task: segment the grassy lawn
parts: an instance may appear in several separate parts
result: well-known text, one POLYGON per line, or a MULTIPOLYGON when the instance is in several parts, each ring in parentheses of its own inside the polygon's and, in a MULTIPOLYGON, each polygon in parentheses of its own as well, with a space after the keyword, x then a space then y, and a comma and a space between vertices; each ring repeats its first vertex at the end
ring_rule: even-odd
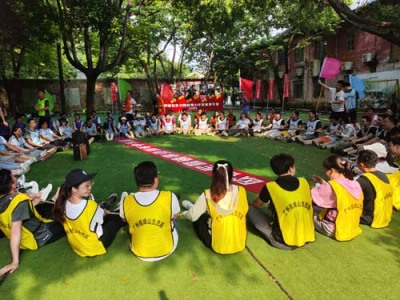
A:
MULTIPOLYGON (((205 248, 195 235, 189 221, 180 219, 178 223, 179 244, 175 253, 163 261, 152 263, 141 262, 130 253, 126 226, 122 229, 106 255, 93 258, 81 258, 74 254, 64 238, 37 251, 25 251, 21 257, 21 266, 14 274, 10 275, 0 288, 0 299, 231 299, 288 299, 277 283, 294 299, 397 299, 400 292, 400 239, 399 235, 400 215, 395 211, 390 228, 379 230, 363 227, 363 234, 353 241, 340 243, 318 234, 316 242, 294 251, 287 252, 274 249, 250 230, 247 245, 254 257, 246 250, 238 254, 227 256, 218 255, 205 248), (256 260, 263 264, 264 270, 256 260)), ((110 192, 136 191, 132 171, 137 163, 144 160, 154 160, 161 173, 161 189, 169 189, 180 194, 182 199, 196 200, 199 194, 209 186, 211 178, 112 142, 92 144, 92 151, 87 160, 80 162, 73 161, 72 152, 58 153, 49 160, 33 166, 27 180, 37 180, 41 186, 49 182, 56 186, 62 183, 66 173, 73 168, 83 168, 89 172, 98 172, 92 192, 99 201, 105 198, 110 192)), ((154 137, 145 141, 155 145, 201 158, 212 162, 218 159, 229 159, 235 168, 258 175, 273 178, 273 174, 269 167, 269 159, 275 154, 286 151, 296 158, 297 175, 309 178, 313 174, 323 175, 322 160, 329 155, 328 151, 292 143, 285 143, 256 138, 225 138, 182 136, 166 136, 159 138, 154 137)), ((10 261, 8 240, 2 238, 0 242, 0 266, 10 261)), ((249 202, 255 198, 256 194, 248 193, 249 202)))

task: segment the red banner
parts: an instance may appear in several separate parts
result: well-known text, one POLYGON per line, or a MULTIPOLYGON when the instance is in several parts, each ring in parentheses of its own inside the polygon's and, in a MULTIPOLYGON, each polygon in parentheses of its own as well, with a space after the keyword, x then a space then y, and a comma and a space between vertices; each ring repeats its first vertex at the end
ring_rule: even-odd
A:
POLYGON ((254 81, 243 78, 240 78, 240 90, 243 91, 245 97, 244 97, 246 101, 249 101, 253 99, 253 82, 254 81))
POLYGON ((198 111, 200 108, 204 111, 218 111, 223 110, 223 94, 207 95, 201 95, 197 92, 191 99, 187 100, 183 94, 175 98, 173 98, 174 93, 170 84, 163 84, 161 90, 161 94, 158 98, 158 102, 159 114, 165 114, 167 111, 180 112, 184 109, 188 111, 198 111))
POLYGON ((274 90, 275 80, 274 79, 270 79, 268 82, 268 100, 274 100, 275 96, 274 94, 274 90))
POLYGON ((112 102, 116 102, 118 97, 117 96, 117 86, 115 82, 111 82, 111 98, 112 102))
POLYGON ((256 99, 260 100, 261 98, 261 90, 262 82, 261 80, 257 80, 256 83, 256 99))
POLYGON ((284 82, 283 97, 288 98, 290 97, 289 80, 288 74, 285 74, 284 77, 284 82))

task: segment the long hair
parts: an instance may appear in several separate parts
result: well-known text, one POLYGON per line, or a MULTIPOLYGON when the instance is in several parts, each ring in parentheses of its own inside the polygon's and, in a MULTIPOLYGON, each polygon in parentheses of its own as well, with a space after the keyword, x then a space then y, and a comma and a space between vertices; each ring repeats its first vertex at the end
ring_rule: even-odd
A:
POLYGON ((67 200, 69 199, 72 193, 72 187, 68 189, 65 183, 63 183, 60 188, 59 194, 57 200, 56 198, 55 204, 53 208, 53 216, 55 220, 61 223, 65 223, 65 209, 67 200))
POLYGON ((227 191, 232 180, 233 174, 233 168, 230 162, 223 160, 219 160, 214 164, 212 174, 212 180, 210 189, 211 199, 217 204, 225 195, 227 191))
POLYGON ((345 159, 338 155, 333 155, 326 158, 323 162, 323 166, 326 170, 331 169, 331 168, 335 170, 339 173, 344 175, 347 179, 352 180, 354 179, 353 173, 351 169, 351 164, 345 159))

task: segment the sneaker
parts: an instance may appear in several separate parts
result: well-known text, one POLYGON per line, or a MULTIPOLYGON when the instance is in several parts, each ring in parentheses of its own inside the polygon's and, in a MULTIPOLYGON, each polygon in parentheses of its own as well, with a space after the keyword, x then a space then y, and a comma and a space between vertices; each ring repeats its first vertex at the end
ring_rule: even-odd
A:
POLYGON ((26 192, 31 194, 35 194, 39 192, 39 186, 37 182, 35 181, 30 181, 32 182, 28 182, 23 185, 23 188, 25 188, 26 192))
POLYGON ((233 135, 236 137, 238 137, 242 134, 239 132, 233 135))
POLYGON ((23 187, 26 181, 25 179, 25 175, 22 175, 18 177, 17 182, 17 188, 23 187))
POLYGON ((53 187, 52 184, 48 184, 45 188, 40 191, 41 195, 41 199, 42 201, 46 201, 53 187))
POLYGON ((112 193, 108 198, 108 199, 100 204, 100 207, 107 210, 112 211, 113 206, 117 205, 118 197, 117 193, 112 193))
POLYGON ((188 200, 183 200, 182 202, 182 206, 186 209, 188 210, 193 207, 193 203, 188 200))

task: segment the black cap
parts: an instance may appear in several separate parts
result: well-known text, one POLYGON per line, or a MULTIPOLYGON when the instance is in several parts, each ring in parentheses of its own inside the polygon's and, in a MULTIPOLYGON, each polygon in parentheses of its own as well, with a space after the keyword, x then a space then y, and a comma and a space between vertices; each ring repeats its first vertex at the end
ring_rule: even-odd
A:
POLYGON ((91 180, 94 176, 95 178, 96 173, 89 174, 84 171, 85 170, 79 169, 75 169, 70 172, 70 174, 69 172, 65 178, 65 183, 67 188, 69 188, 80 185, 82 183, 91 180))

